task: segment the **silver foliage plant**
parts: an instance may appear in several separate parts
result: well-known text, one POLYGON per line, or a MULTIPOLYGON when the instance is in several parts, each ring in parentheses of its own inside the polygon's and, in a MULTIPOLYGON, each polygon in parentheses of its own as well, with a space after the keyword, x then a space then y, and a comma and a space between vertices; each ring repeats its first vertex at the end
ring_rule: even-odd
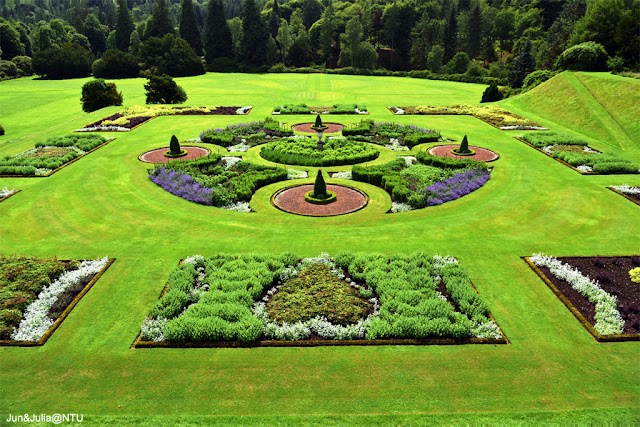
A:
POLYGON ((623 332, 624 322, 617 308, 617 298, 603 290, 599 285, 597 281, 594 281, 569 265, 553 257, 538 253, 529 258, 537 266, 546 267, 558 278, 565 281, 573 288, 595 305, 595 316, 596 323, 594 326, 595 330, 602 335, 619 334, 623 332))
POLYGON ((18 328, 12 333, 11 338, 18 341, 36 341, 41 338, 48 329, 53 325, 54 321, 48 317, 48 313, 58 298, 68 290, 82 281, 90 278, 99 272, 108 262, 110 258, 106 257, 105 258, 82 262, 78 269, 65 272, 56 280, 49 285, 43 288, 36 299, 26 309, 18 328))

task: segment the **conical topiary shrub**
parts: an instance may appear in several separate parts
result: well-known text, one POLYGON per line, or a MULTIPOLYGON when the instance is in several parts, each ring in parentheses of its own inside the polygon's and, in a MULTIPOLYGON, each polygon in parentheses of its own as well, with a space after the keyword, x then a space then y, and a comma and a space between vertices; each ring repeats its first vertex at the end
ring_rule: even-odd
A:
POLYGON ((181 152, 181 148, 178 140, 176 136, 172 135, 170 142, 170 153, 173 155, 179 155, 181 152))
POLYGON ((322 199, 326 198, 327 194, 326 184, 323 177, 322 172, 323 171, 319 170, 318 171, 314 185, 313 197, 318 199, 322 199))
POLYGON ((468 145, 468 140, 466 135, 464 136, 459 149, 457 150, 461 153, 467 153, 470 151, 468 145))
POLYGON ((322 120, 319 114, 316 117, 315 122, 315 126, 316 128, 324 126, 323 125, 322 120))

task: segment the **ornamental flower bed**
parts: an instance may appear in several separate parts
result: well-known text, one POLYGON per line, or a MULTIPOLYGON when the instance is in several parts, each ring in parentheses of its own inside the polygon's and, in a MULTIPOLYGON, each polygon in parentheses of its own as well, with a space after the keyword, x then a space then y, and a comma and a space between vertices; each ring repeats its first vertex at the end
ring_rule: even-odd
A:
POLYGON ((583 174, 635 174, 640 173, 640 164, 635 163, 615 155, 602 153, 588 146, 587 142, 580 139, 567 135, 558 134, 553 132, 539 132, 539 133, 523 135, 520 140, 577 171, 583 174))
POLYGON ((6 188, 0 189, 0 202, 1 202, 10 197, 18 192, 18 190, 6 188))
POLYGON ((620 194, 626 198, 639 205, 640 205, 640 187, 629 186, 625 184, 626 185, 613 186, 607 187, 616 193, 620 194))
POLYGON ((357 140, 383 145, 395 151, 399 151, 409 149, 418 144, 434 142, 443 140, 440 131, 433 129, 428 129, 412 125, 407 125, 390 122, 375 122, 372 120, 362 120, 358 123, 344 128, 342 132, 343 136, 352 137, 357 140))
POLYGON ((424 152, 418 152, 416 157, 401 158, 380 166, 366 166, 354 165, 352 172, 352 179, 368 183, 384 188, 390 194, 393 204, 392 213, 439 205, 462 197, 482 187, 490 178, 489 170, 486 164, 469 159, 460 160, 433 156, 424 152))
POLYGON ((108 258, 97 259, 90 261, 62 261, 55 259, 43 259, 23 257, 0 257, 0 345, 42 345, 55 330, 72 309, 113 261, 108 258))
POLYGON ((535 254, 525 260, 579 320, 599 341, 640 340, 640 287, 633 281, 633 272, 640 267, 640 256, 594 257, 567 257, 557 258, 540 254, 535 254))
POLYGON ((257 121, 230 125, 224 128, 216 128, 206 130, 200 133, 199 142, 208 143, 219 145, 225 147, 230 151, 245 151, 249 148, 277 138, 293 136, 293 131, 274 119, 268 117, 261 121, 257 121))
POLYGON ((272 114, 276 115, 281 114, 357 114, 366 115, 369 113, 365 105, 359 104, 335 104, 331 106, 308 106, 305 104, 286 104, 280 105, 274 107, 272 114))
POLYGON ((91 152, 110 141, 99 135, 70 135, 66 136, 50 138, 42 143, 37 143, 35 148, 16 155, 0 158, 0 176, 16 176, 20 177, 39 176, 49 176, 61 168, 91 152))
POLYGON ((471 115, 481 120, 490 125, 503 130, 547 130, 547 128, 543 127, 536 123, 523 117, 496 106, 466 105, 458 105, 454 106, 417 106, 387 107, 391 112, 397 115, 471 115))
POLYGON ((135 343, 135 347, 159 347, 293 345, 335 345, 461 343, 506 343, 506 339, 491 317, 487 305, 475 291, 466 273, 455 258, 416 253, 406 256, 341 253, 332 258, 327 254, 301 260, 292 254, 270 255, 216 255, 209 258, 194 256, 185 259, 169 276, 168 282, 161 296, 142 325, 141 332, 135 343))
POLYGON ((234 106, 230 107, 223 106, 217 107, 174 107, 163 105, 157 105, 153 106, 137 106, 129 107, 122 111, 111 116, 104 118, 77 130, 77 132, 88 132, 105 131, 124 132, 129 131, 153 118, 160 116, 175 115, 245 115, 249 113, 252 108, 251 106, 239 107, 234 106))
POLYGON ((248 203, 256 190, 266 185, 288 179, 287 169, 261 166, 242 161, 241 157, 223 157, 219 155, 213 154, 191 161, 176 161, 163 165, 159 165, 149 171, 149 179, 167 191, 177 196, 196 203, 225 208, 236 211, 246 212, 248 206, 239 202, 248 203))

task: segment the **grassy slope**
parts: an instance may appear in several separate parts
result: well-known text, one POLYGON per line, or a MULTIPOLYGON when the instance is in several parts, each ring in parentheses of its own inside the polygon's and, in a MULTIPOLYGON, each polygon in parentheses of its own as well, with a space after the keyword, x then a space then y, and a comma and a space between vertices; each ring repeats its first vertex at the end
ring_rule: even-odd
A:
MULTIPOLYGON (((110 256, 118 259, 43 348, 0 348, 0 414, 78 412, 91 415, 97 425, 142 421, 136 417, 163 416, 157 422, 172 425, 177 414, 185 426, 192 422, 238 424, 300 423, 302 415, 323 424, 477 423, 598 419, 639 420, 638 343, 597 344, 519 257, 540 251, 556 255, 627 254, 640 252, 634 231, 640 228, 637 206, 604 188, 611 184, 640 184, 639 176, 584 177, 513 139, 511 133, 499 131, 471 117, 394 117, 383 107, 390 105, 474 103, 480 98, 483 86, 394 78, 300 75, 210 75, 180 80, 190 97, 188 104, 255 105, 248 117, 163 117, 151 121, 47 179, 0 179, 0 187, 20 188, 24 191, 0 204, 0 252, 67 258, 110 256), (458 256, 511 342, 509 346, 453 346, 364 348, 133 350, 129 348, 172 267, 182 257, 197 253, 293 251, 305 257, 339 250, 444 253, 458 256), (467 197, 438 207, 395 215, 384 214, 391 202, 383 191, 360 183, 373 199, 369 207, 351 215, 318 220, 285 214, 270 206, 268 198, 281 183, 259 190, 251 203, 257 213, 241 214, 192 204, 164 192, 146 179, 147 166, 136 159, 141 152, 166 144, 173 133, 184 139, 197 135, 201 129, 263 118, 276 103, 297 101, 318 104, 355 101, 365 103, 376 120, 394 120, 441 129, 446 136, 457 139, 468 133, 471 142, 500 152, 490 183, 467 197)), ((48 82, 23 79, 0 83, 0 108, 10 134, 0 140, 0 155, 28 149, 45 135, 61 134, 119 109, 112 108, 85 116, 77 103, 82 81, 48 82), (22 99, 25 92, 38 93, 51 108, 41 108, 22 99)), ((142 80, 117 81, 128 105, 143 102, 142 80)), ((584 130, 569 120, 562 127, 576 133, 584 130)), ((280 117, 294 124, 312 116, 280 117)), ((358 121, 359 117, 337 117, 340 123, 358 121)), ((640 147, 631 146, 628 153, 640 157, 640 147)))
POLYGON ((518 112, 547 126, 556 130, 577 133, 589 140, 593 146, 604 151, 621 154, 639 161, 638 152, 640 145, 640 80, 622 77, 605 73, 580 73, 564 72, 524 94, 501 102, 502 107, 518 112))

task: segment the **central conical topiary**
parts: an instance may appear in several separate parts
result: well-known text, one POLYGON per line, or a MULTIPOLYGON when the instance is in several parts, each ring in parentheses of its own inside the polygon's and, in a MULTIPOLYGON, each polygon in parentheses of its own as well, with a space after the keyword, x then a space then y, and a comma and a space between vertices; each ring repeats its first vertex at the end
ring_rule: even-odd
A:
POLYGON ((469 149, 467 136, 465 135, 458 150, 459 153, 470 153, 471 151, 469 149))
POLYGON ((176 136, 172 135, 170 142, 170 152, 172 155, 176 155, 181 154, 181 148, 178 140, 176 136))
POLYGON ((323 126, 322 120, 319 114, 318 114, 315 120, 315 127, 318 128, 323 126))
POLYGON ((318 173, 314 184, 314 188, 313 197, 319 199, 323 199, 327 197, 326 183, 325 182, 321 170, 318 170, 318 173))

